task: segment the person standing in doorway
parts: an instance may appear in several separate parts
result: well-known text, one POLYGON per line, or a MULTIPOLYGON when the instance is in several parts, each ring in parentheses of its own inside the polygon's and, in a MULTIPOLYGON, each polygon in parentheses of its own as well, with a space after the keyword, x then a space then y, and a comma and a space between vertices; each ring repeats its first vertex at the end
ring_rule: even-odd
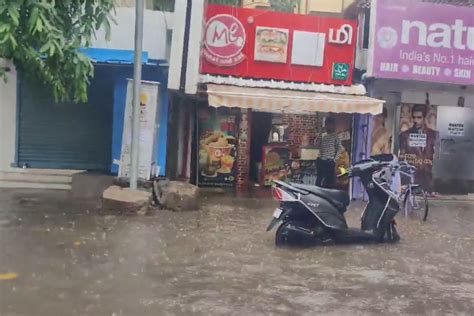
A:
POLYGON ((319 145, 320 150, 320 154, 316 164, 317 172, 317 176, 316 185, 319 186, 329 188, 334 188, 335 182, 335 164, 341 155, 342 149, 341 141, 336 132, 336 123, 334 117, 327 117, 325 124, 325 132, 321 134, 317 141, 317 145, 319 145))

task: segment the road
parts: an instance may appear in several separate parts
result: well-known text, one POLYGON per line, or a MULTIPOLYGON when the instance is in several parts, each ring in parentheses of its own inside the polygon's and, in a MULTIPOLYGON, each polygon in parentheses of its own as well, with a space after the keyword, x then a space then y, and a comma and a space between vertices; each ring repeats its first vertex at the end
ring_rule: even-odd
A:
MULTIPOLYGON (((1 190, 0 195, 0 274, 13 273, 8 280, 0 280, 0 316, 101 315, 115 316, 168 315, 474 315, 474 204, 470 202, 432 202, 431 217, 427 223, 399 216, 399 231, 403 241, 394 245, 330 246, 308 249, 278 249, 274 247, 274 233, 264 232, 276 204, 268 200, 215 197, 206 199, 202 211, 187 213, 158 211, 149 216, 137 217, 102 214, 94 206, 83 201, 72 201, 66 192, 1 190)), ((356 202, 348 212, 350 222, 356 225, 363 205, 356 202)))

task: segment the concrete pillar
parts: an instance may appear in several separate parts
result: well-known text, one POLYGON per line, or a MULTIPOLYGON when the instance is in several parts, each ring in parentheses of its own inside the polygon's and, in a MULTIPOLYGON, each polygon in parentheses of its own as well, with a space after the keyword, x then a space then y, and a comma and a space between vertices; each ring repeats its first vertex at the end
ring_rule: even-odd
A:
POLYGON ((17 111, 17 73, 13 64, 6 59, 0 58, 0 67, 11 69, 7 73, 5 82, 0 78, 0 171, 7 171, 11 168, 10 165, 14 162, 15 158, 16 131, 17 111))

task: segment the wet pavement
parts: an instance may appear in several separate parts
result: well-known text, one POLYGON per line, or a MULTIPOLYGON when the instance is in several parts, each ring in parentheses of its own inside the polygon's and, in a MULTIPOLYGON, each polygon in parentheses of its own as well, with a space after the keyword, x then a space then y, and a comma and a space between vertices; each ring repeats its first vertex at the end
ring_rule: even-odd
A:
MULTIPOLYGON (((66 192, 16 191, 2 190, 0 196, 0 274, 17 273, 17 278, 10 280, 0 280, 0 316, 36 315, 110 315, 327 315, 474 315, 474 202, 433 202, 428 223, 399 217, 399 230, 402 240, 398 245, 330 246, 308 249, 278 249, 274 247, 274 233, 264 232, 276 204, 268 200, 216 198, 207 199, 201 212, 181 213, 159 211, 150 216, 130 217, 99 214, 93 205, 71 201, 66 192)), ((350 222, 357 224, 362 205, 358 203, 348 211, 350 222)))

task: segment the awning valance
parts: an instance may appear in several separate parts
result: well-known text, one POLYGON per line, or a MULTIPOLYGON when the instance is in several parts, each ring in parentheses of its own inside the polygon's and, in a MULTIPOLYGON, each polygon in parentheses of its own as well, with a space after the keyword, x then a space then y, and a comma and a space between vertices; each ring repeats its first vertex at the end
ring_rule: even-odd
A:
POLYGON ((253 111, 301 114, 319 112, 348 113, 369 113, 374 115, 382 113, 384 101, 364 96, 360 96, 337 94, 283 90, 241 87, 224 85, 207 84, 207 90, 209 101, 209 105, 213 107, 233 107, 253 109, 253 111))

